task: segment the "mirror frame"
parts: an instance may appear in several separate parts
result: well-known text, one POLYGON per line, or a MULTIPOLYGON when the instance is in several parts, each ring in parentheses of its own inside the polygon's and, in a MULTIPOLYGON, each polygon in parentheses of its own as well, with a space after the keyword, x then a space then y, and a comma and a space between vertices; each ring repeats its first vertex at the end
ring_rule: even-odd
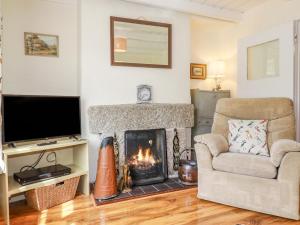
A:
POLYGON ((158 68, 164 68, 168 69, 172 68, 172 26, 171 24, 156 22, 141 20, 125 18, 111 16, 110 19, 110 34, 111 54, 111 65, 114 66, 124 66, 137 67, 158 68), (137 24, 153 26, 164 27, 168 29, 168 64, 166 65, 154 64, 134 63, 117 62, 115 61, 114 48, 114 39, 115 41, 114 34, 114 26, 115 22, 121 22, 137 24))

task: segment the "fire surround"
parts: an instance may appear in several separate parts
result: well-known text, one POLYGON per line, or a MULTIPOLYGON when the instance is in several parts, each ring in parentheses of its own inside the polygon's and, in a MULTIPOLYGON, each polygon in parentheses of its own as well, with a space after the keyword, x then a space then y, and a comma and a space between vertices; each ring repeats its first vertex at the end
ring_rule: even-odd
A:
POLYGON ((96 135, 102 134, 99 141, 100 142, 102 138, 108 135, 113 136, 115 132, 116 134, 119 145, 119 161, 120 165, 123 165, 125 161, 125 146, 124 142, 125 138, 125 131, 130 130, 137 130, 158 129, 162 128, 166 129, 167 152, 168 166, 168 173, 169 177, 176 177, 178 172, 173 169, 173 148, 174 128, 177 129, 180 142, 180 151, 190 146, 190 128, 194 126, 194 106, 191 104, 167 104, 161 103, 159 104, 135 104, 113 105, 104 105, 92 106, 88 109, 89 123, 89 131, 96 135))

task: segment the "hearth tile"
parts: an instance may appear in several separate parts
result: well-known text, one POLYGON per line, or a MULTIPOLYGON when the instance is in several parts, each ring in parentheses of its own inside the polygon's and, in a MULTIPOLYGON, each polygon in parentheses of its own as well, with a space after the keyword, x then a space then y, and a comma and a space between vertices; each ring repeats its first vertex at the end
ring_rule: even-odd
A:
POLYGON ((145 186, 141 186, 141 188, 146 194, 151 193, 158 192, 158 190, 152 185, 149 185, 145 186))
POLYGON ((175 189, 179 188, 183 188, 185 186, 179 183, 175 182, 173 183, 169 183, 165 185, 167 185, 171 188, 174 189, 177 188, 175 189))
POLYGON ((170 188, 168 186, 163 183, 161 184, 155 184, 154 187, 158 189, 160 191, 168 190, 170 188))
POLYGON ((103 201, 97 201, 95 198, 95 202, 98 206, 99 205, 107 204, 120 201, 124 201, 130 199, 138 198, 143 196, 154 195, 160 193, 169 192, 177 190, 182 190, 194 187, 197 187, 195 186, 188 186, 184 185, 179 182, 178 178, 173 178, 175 179, 170 179, 163 183, 152 185, 143 186, 139 186, 133 187, 133 191, 126 193, 122 193, 116 197, 115 198, 103 201))
POLYGON ((133 197, 134 196, 145 194, 145 192, 139 187, 134 187, 130 193, 133 197))
POLYGON ((171 178, 168 179, 163 183, 167 184, 172 183, 176 183, 177 181, 177 179, 171 178))
POLYGON ((121 193, 121 194, 114 198, 115 199, 119 199, 126 198, 131 196, 130 193, 121 193))

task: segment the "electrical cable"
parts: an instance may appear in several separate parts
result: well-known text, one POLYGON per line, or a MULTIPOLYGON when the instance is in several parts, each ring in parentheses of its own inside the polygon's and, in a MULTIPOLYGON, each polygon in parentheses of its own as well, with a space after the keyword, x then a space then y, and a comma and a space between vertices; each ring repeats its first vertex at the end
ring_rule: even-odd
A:
MULTIPOLYGON (((32 165, 28 165, 24 166, 20 169, 20 172, 31 170, 35 169, 35 168, 40 162, 44 155, 45 155, 46 151, 45 150, 43 151, 39 154, 38 158, 32 165)), ((46 159, 48 163, 55 163, 56 166, 57 164, 57 159, 56 152, 51 152, 47 154, 46 159), (54 158, 53 160, 49 159, 53 154, 54 158)))

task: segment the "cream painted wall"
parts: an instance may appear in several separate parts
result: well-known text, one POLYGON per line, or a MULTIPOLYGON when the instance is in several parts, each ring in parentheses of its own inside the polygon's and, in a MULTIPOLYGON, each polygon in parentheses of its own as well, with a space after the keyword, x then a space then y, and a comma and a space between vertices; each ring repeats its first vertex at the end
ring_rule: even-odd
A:
POLYGON ((79 95, 78 56, 78 23, 77 0, 58 0, 54 1, 44 0, 3 0, 4 31, 3 38, 3 55, 4 59, 3 64, 3 92, 7 94, 27 94, 50 95, 79 95), (47 57, 25 56, 24 51, 24 32, 32 32, 59 35, 59 57, 47 57))
POLYGON ((81 7, 81 89, 82 107, 83 135, 89 139, 90 147, 90 161, 91 181, 95 178, 99 140, 98 135, 93 135, 89 133, 87 111, 90 105, 94 105, 136 103, 136 86, 140 84, 148 84, 153 86, 153 102, 158 103, 190 103, 189 65, 190 59, 190 27, 189 16, 171 11, 148 7, 116 0, 81 0, 81 7), (116 16, 132 18, 143 18, 154 21, 171 23, 173 27, 173 69, 161 69, 126 67, 116 67, 110 65, 110 16, 116 16))
POLYGON ((259 33, 282 24, 285 24, 293 21, 294 20, 300 19, 300 10, 299 12, 300 4, 300 0, 270 0, 253 9, 246 12, 242 21, 239 26, 238 32, 240 37, 244 37, 248 36, 252 34, 259 33))
MULTIPOLYGON (((231 90, 232 95, 235 96, 236 94, 236 61, 237 49, 236 47, 238 38, 237 34, 238 24, 234 23, 217 20, 207 18, 195 17, 191 17, 191 50, 192 48, 191 57, 191 61, 194 63, 201 63, 209 65, 210 62, 218 60, 222 60, 225 61, 225 76, 222 82, 222 88, 227 90, 231 90)), ((208 79, 204 80, 191 80, 190 84, 192 89, 198 88, 204 90, 210 90, 215 87, 215 81, 212 79, 208 79)))
POLYGON ((272 38, 280 38, 280 77, 264 79, 256 81, 247 81, 245 78, 246 74, 245 67, 245 62, 243 62, 242 56, 238 57, 237 65, 238 65, 238 87, 237 95, 243 97, 286 97, 293 98, 293 54, 294 49, 293 44, 293 21, 299 19, 300 19, 300 1, 296 0, 285 1, 281 0, 273 0, 267 2, 256 8, 245 13, 243 21, 240 23, 237 31, 240 38, 240 47, 246 43, 257 43, 258 40, 262 41, 272 38))
POLYGON ((238 67, 238 73, 239 75, 237 81, 237 95, 240 97, 287 97, 293 99, 294 95, 293 91, 294 83, 293 84, 294 78, 293 70, 294 66, 294 46, 293 35, 294 31, 293 26, 293 22, 288 22, 290 23, 278 25, 275 27, 258 33, 245 38, 241 39, 238 44, 238 61, 237 59, 238 67), (254 80, 247 80, 247 51, 248 47, 253 46, 273 40, 279 40, 279 76, 260 79, 254 80))
MULTIPOLYGON (((242 21, 236 24, 210 19, 194 17, 191 22, 191 29, 192 61, 196 63, 207 63, 216 59, 223 59, 226 63, 226 77, 223 83, 224 89, 230 89, 234 97, 275 97, 273 96, 293 97, 293 64, 292 60, 293 56, 292 24, 294 20, 300 19, 300 0, 294 0, 287 1, 279 0, 271 0, 245 13, 242 21), (241 56, 237 57, 238 49, 238 41, 242 42, 261 39, 277 32, 277 37, 281 37, 281 74, 280 78, 270 78, 252 82, 245 80, 246 75, 245 70, 246 65, 240 60, 241 56)), ((191 80, 191 88, 210 89, 214 84, 211 80, 201 81, 191 80)))

